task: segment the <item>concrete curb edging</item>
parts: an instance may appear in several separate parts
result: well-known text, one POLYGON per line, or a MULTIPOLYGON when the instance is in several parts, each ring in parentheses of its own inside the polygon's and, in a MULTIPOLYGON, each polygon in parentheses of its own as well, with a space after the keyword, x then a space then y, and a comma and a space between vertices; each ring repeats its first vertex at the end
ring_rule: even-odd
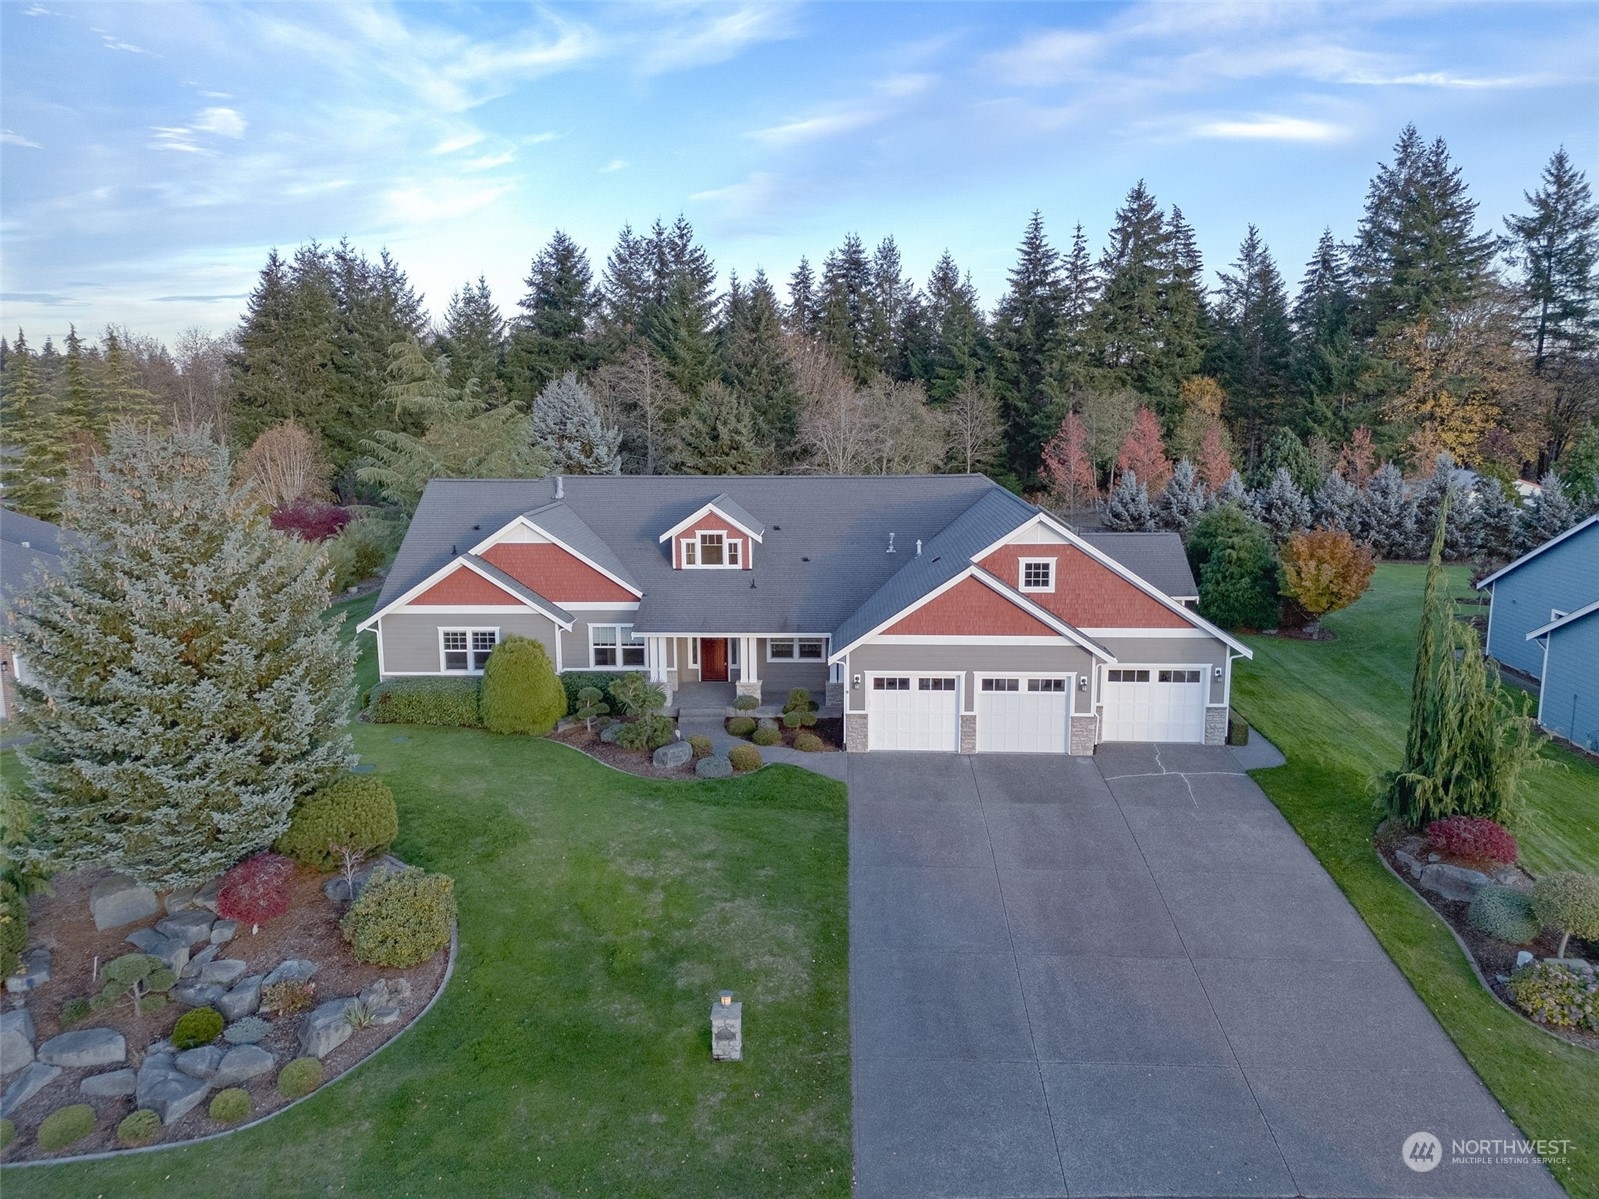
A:
POLYGON ((181 1149, 223 1139, 266 1123, 306 1101, 321 1095, 333 1085, 375 1059, 400 1040, 425 1018, 446 991, 452 978, 457 959, 459 922, 452 929, 445 972, 434 994, 420 1012, 404 1027, 365 1057, 355 1062, 313 1091, 246 1123, 189 1139, 160 1144, 101 1151, 94 1153, 0 1164, 0 1170, 46 1167, 118 1159, 137 1154, 155 1153, 181 1149))

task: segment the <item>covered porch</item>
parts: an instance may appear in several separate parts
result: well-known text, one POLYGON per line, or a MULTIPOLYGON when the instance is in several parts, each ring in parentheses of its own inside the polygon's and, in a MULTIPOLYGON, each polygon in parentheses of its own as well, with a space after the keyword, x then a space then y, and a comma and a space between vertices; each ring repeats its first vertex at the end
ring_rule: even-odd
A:
POLYGON ((770 707, 778 713, 791 690, 803 687, 821 707, 843 707, 842 666, 831 667, 826 663, 829 638, 750 634, 709 635, 644 633, 650 677, 668 690, 668 708, 704 712, 730 708, 735 698, 748 695, 760 701, 759 713, 770 707))

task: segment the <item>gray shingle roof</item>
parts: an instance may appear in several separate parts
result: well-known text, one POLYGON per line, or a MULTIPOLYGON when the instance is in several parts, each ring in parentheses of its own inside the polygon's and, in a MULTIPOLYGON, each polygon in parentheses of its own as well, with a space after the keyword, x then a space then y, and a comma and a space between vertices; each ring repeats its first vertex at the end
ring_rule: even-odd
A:
POLYGON ((1078 534, 1083 540, 1168 596, 1177 599, 1197 599, 1198 591, 1180 538, 1175 532, 1129 533, 1095 531, 1078 534))
POLYGON ((12 598, 27 592, 41 576, 60 572, 63 568, 62 552, 74 536, 50 523, 0 507, 0 610, 10 611, 12 598))

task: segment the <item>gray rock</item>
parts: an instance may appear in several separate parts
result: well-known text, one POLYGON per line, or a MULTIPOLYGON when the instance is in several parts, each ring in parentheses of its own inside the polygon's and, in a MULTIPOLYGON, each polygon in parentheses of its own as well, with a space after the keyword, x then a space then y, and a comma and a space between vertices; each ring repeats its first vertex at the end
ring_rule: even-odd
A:
POLYGON ((176 1054, 175 1065, 177 1070, 191 1077, 210 1080, 222 1061, 225 1050, 213 1044, 184 1051, 176 1054))
POLYGON ((212 983, 226 987, 230 986, 242 977, 247 967, 244 961, 237 959, 221 959, 208 962, 202 966, 199 980, 204 983, 212 983))
POLYGON ((220 945, 208 945, 207 947, 191 957, 182 971, 182 978, 199 978, 204 966, 215 958, 220 951, 220 945))
POLYGON ((222 945, 232 940, 237 934, 240 926, 238 921, 232 920, 217 920, 211 931, 210 938, 212 945, 222 945))
POLYGON ((273 1055, 257 1045, 247 1044, 228 1049, 211 1078, 213 1085, 220 1087, 234 1086, 272 1070, 274 1065, 273 1055))
POLYGON ((166 945, 168 938, 153 927, 138 929, 124 939, 140 952, 147 953, 154 953, 156 949, 166 945))
POLYGON ((219 985, 206 983, 196 980, 189 980, 177 983, 170 993, 173 1000, 178 1003, 195 1007, 216 1005, 226 992, 226 988, 219 985))
POLYGON ((135 1094, 137 1084, 137 1072, 130 1067, 87 1077, 80 1081, 80 1093, 86 1097, 115 1097, 135 1094))
POLYGON ((189 945, 181 938, 164 937, 160 942, 147 951, 158 958, 173 971, 181 975, 189 960, 189 945))
POLYGON ((1422 863, 1413 855, 1403 850, 1396 850, 1394 852, 1394 858, 1410 875, 1414 879, 1419 879, 1424 868, 1422 863))
POLYGON ((205 909, 194 907, 157 922, 156 930, 171 938, 181 939, 189 946, 209 941, 210 933, 215 921, 214 915, 205 909))
POLYGON ((1435 863, 1424 867, 1418 885, 1449 900, 1468 901, 1483 887, 1492 882, 1487 875, 1477 871, 1447 864, 1435 863))
POLYGON ((697 777, 705 779, 729 778, 733 773, 731 762, 727 757, 714 755, 697 760, 695 764, 695 773, 697 777))
POLYGON ((364 987, 359 995, 360 1001, 374 1007, 383 1006, 402 1006, 410 1000, 412 992, 410 981, 402 978, 397 979, 380 979, 364 987))
POLYGON ((5 978, 5 990, 10 993, 21 994, 31 991, 49 981, 51 976, 51 955, 48 949, 40 947, 28 950, 22 957, 22 967, 20 971, 5 978))
POLYGON ((35 1061, 36 1057, 33 1043, 34 1029, 27 1007, 18 1007, 0 1015, 0 1078, 12 1073, 35 1061))
POLYGON ((265 975, 253 975, 238 980, 228 992, 217 1000, 214 1005, 224 1018, 231 1022, 252 1014, 258 1009, 265 975))
POLYGON ((1544 958, 1545 964, 1561 966, 1580 974, 1593 974, 1595 969, 1591 963, 1584 959, 1572 957, 1561 958, 1557 957, 1544 958))
POLYGON ((1517 970, 1532 964, 1536 960, 1534 955, 1529 951, 1522 950, 1517 952, 1514 965, 1517 970))
POLYGON ((174 1069, 149 1070, 148 1065, 139 1072, 135 1098, 136 1107, 154 1109, 166 1125, 172 1124, 199 1104, 210 1089, 209 1081, 195 1078, 174 1069))
POLYGON ((305 981, 311 978, 319 968, 316 963, 302 959, 288 959, 281 963, 266 975, 263 985, 270 986, 289 980, 305 981))
POLYGON ((161 912, 161 905, 154 891, 126 877, 114 875, 101 880, 91 891, 91 910, 97 930, 103 931, 144 920, 161 912))
POLYGON ((617 738, 623 726, 622 722, 618 722, 608 725, 600 731, 599 737, 602 742, 609 744, 617 744, 617 738))
POLYGON ((153 1045, 146 1055, 139 1071, 141 1076, 147 1071, 164 1071, 170 1073, 176 1070, 175 1062, 176 1054, 172 1049, 169 1042, 159 1042, 166 1048, 158 1048, 153 1045))
POLYGON ((1426 859, 1428 863, 1437 863, 1441 861, 1441 856, 1436 853, 1429 853, 1426 859))
POLYGON ((9 1117, 18 1107, 36 1094, 61 1074, 63 1068, 36 1061, 26 1066, 0 1097, 0 1118, 9 1117))
POLYGON ((215 913, 217 905, 217 896, 220 884, 220 877, 212 880, 203 886, 193 897, 194 905, 215 913))
POLYGON ((693 748, 688 742, 679 740, 669 743, 657 749, 652 756, 652 763, 656 768, 665 769, 682 767, 693 760, 693 748))
POLYGON ((65 1032, 38 1046, 37 1056, 40 1061, 64 1067, 83 1068, 119 1064, 126 1060, 126 1043, 123 1036, 109 1028, 92 1028, 65 1032))
POLYGON ((307 1015, 300 1029, 299 1038, 302 1049, 307 1055, 321 1058, 348 1039, 353 1031, 345 1016, 346 1009, 354 1001, 348 998, 324 1002, 307 1015))
POLYGON ((167 893, 163 900, 163 905, 166 913, 170 915, 187 910, 194 907, 194 898, 197 889, 192 887, 174 889, 167 893))

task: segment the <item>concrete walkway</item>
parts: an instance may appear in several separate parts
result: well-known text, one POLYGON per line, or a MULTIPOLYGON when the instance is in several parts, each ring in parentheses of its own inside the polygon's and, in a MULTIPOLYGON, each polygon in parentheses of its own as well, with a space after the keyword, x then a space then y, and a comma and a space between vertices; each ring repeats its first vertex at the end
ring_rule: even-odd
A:
POLYGON ((857 1199, 952 1196, 1444 1196, 1554 1199, 1563 1193, 1542 1167, 1451 1163, 1451 1139, 1517 1137, 1515 1129, 1320 865, 1227 748, 1103 745, 1094 758, 869 754, 850 756, 851 1009, 857 1199), (1418 1130, 1442 1140, 1443 1164, 1423 1174, 1405 1166, 1400 1146, 1418 1130))

